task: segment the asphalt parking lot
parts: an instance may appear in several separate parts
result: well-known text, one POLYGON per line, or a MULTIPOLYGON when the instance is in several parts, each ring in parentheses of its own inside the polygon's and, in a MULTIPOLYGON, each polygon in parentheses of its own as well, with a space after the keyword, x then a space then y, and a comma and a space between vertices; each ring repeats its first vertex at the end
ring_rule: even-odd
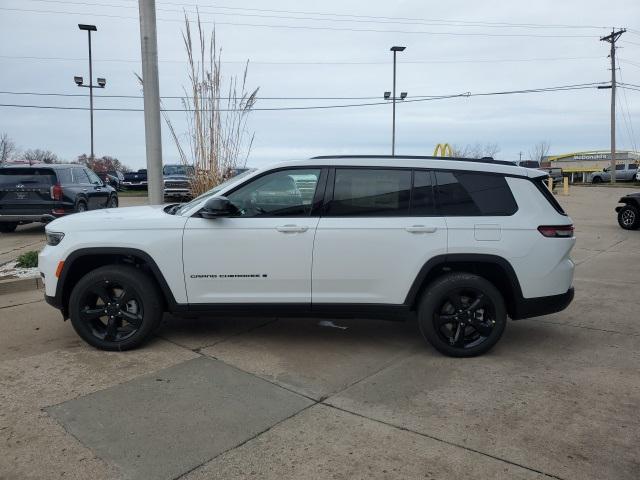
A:
MULTIPOLYGON (((613 209, 627 188, 575 187, 569 197, 558 197, 576 225, 576 298, 566 311, 541 318, 509 323, 504 336, 492 353, 474 359, 451 359, 438 354, 420 338, 415 324, 365 320, 335 320, 335 326, 323 326, 316 320, 280 319, 265 320, 216 318, 185 321, 167 317, 156 338, 140 350, 123 353, 102 353, 84 344, 57 312, 42 301, 42 292, 27 292, 0 299, 0 478, 155 479, 307 478, 534 479, 640 479, 640 326, 638 308, 640 273, 640 231, 623 231, 617 224, 613 209)), ((19 248, 18 235, 31 236, 35 246, 40 234, 23 229, 13 239, 2 237, 1 250, 19 248)))

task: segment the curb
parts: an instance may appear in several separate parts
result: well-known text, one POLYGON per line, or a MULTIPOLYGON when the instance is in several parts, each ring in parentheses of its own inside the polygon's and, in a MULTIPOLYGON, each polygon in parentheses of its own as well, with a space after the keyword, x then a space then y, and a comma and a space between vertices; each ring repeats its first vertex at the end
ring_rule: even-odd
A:
POLYGON ((4 280, 0 280, 0 295, 40 289, 44 288, 43 284, 42 279, 38 277, 32 278, 14 279, 4 280))

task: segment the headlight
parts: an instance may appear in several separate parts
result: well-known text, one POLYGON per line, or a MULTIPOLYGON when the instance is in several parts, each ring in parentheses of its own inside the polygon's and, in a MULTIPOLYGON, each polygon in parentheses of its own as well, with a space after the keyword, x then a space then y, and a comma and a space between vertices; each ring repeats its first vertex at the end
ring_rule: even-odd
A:
POLYGON ((47 245, 54 246, 58 245, 62 240, 64 237, 64 233, 60 232, 53 232, 47 231, 45 232, 46 236, 46 241, 47 245))

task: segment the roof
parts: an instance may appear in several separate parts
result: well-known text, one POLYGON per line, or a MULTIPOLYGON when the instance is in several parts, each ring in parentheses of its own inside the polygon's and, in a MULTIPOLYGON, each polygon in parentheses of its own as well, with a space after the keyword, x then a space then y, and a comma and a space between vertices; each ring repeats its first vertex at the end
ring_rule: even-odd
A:
POLYGON ((84 167, 84 165, 76 164, 64 164, 54 163, 56 164, 39 163, 30 165, 28 164, 15 163, 11 164, 5 164, 0 167, 1 168, 49 168, 54 169, 74 167, 84 167))
POLYGON ((487 159, 474 159, 427 156, 400 156, 378 155, 335 155, 333 156, 320 156, 305 160, 298 160, 281 162, 261 168, 260 172, 276 168, 332 166, 349 167, 362 167, 385 168, 391 167, 402 168, 418 168, 474 171, 496 173, 515 176, 536 177, 540 175, 540 171, 521 167, 512 162, 499 161, 487 159))

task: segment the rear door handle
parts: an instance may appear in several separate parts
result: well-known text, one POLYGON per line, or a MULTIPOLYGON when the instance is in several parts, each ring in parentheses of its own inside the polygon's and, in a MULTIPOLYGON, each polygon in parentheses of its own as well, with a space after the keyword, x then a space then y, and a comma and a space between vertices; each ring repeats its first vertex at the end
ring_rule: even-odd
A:
POLYGON ((309 227, 305 226, 301 226, 288 224, 289 225, 276 226, 276 230, 283 233, 302 233, 307 231, 309 227))
POLYGON ((83 192, 87 192, 89 190, 87 188, 83 188, 82 190, 83 192))
POLYGON ((405 228, 406 231, 410 233, 433 233, 437 231, 437 227, 428 226, 422 225, 413 225, 405 228))

